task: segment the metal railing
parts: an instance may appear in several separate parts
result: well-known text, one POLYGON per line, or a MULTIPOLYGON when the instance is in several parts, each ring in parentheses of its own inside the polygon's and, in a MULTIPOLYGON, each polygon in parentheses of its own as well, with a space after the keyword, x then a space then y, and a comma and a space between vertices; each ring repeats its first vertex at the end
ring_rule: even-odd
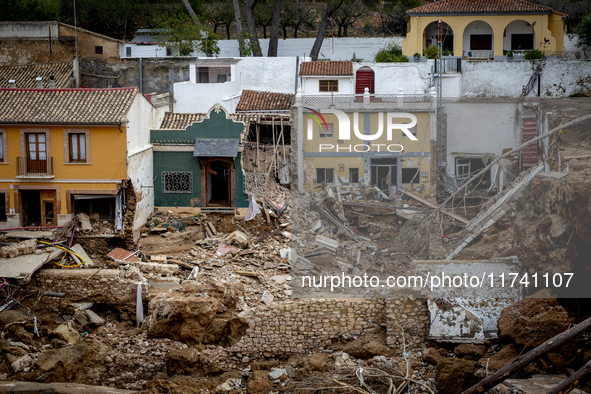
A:
POLYGON ((49 157, 45 159, 37 160, 33 160, 29 158, 25 157, 17 157, 17 176, 42 176, 53 175, 53 157, 49 157))
POLYGON ((309 105, 316 104, 326 104, 338 106, 344 104, 351 104, 356 103, 360 104, 367 103, 387 103, 396 104, 400 98, 405 103, 417 103, 430 102, 433 97, 429 94, 402 94, 404 95, 391 94, 387 95, 373 94, 366 95, 362 94, 335 94, 331 95, 306 95, 302 96, 302 102, 309 105))

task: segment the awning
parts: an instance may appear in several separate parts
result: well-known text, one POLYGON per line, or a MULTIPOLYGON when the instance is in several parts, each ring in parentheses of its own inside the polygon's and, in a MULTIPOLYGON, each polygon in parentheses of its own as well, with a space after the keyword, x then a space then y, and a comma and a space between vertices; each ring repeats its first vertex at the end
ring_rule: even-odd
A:
POLYGON ((240 141, 239 139, 202 139, 200 140, 196 140, 195 144, 194 157, 230 157, 234 158, 237 157, 240 141))

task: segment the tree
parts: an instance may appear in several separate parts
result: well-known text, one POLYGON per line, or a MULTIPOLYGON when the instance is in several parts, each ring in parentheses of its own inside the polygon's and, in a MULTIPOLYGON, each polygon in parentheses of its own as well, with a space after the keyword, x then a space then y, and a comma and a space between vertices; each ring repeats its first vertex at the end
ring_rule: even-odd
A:
POLYGON ((271 25, 273 18, 273 8, 274 2, 270 0, 266 0, 264 1, 259 1, 255 9, 255 23, 263 28, 263 38, 267 39, 267 28, 271 25))
POLYGON ((359 18, 367 13, 367 8, 364 3, 359 0, 346 0, 343 4, 338 10, 334 12, 333 17, 334 21, 338 26, 338 37, 348 37, 348 27, 353 25, 359 18))
POLYGON ((344 1, 345 0, 330 0, 325 6, 324 10, 322 14, 321 21, 316 38, 310 53, 310 57, 314 60, 317 60, 324 38, 326 30, 328 26, 329 21, 335 11, 336 11, 340 8, 344 1))
POLYGON ((421 0, 390 0, 385 2, 380 9, 379 13, 381 20, 383 34, 399 34, 404 35, 406 32, 406 23, 405 19, 407 10, 420 6, 421 4, 421 0))
MULTIPOLYGON (((99 1, 91 0, 76 0, 76 26, 111 37, 119 39, 125 39, 133 37, 138 26, 135 20, 139 2, 138 0, 103 0, 99 1)), ((73 1, 63 1, 61 9, 61 20, 66 23, 74 25, 74 6, 73 1)))
POLYGON ((194 22, 190 17, 185 14, 178 13, 178 14, 162 19, 160 25, 161 29, 157 36, 160 46, 173 48, 180 56, 190 56, 194 50, 200 49, 200 43, 203 38, 201 33, 201 29, 194 22))
POLYGON ((282 8, 282 0, 274 0, 274 6, 270 38, 267 57, 277 57, 278 45, 279 31, 282 8))
POLYGON ((284 2, 283 4, 280 24, 283 30, 284 38, 287 38, 287 27, 293 27, 294 31, 293 37, 297 38, 299 29, 304 25, 307 24, 314 29, 314 25, 311 21, 312 8, 303 3, 295 2, 284 2))
POLYGON ((217 34, 217 29, 221 26, 225 26, 227 39, 231 39, 230 29, 231 25, 234 21, 235 17, 233 7, 231 3, 228 0, 204 5, 205 11, 205 15, 209 21, 213 24, 213 32, 217 34))
POLYGON ((243 0, 245 7, 245 12, 247 21, 247 25, 250 43, 253 49, 253 56, 262 56, 262 53, 259 42, 256 29, 256 24, 254 14, 254 9, 259 0, 243 0))
POLYGON ((219 55, 220 49, 218 45, 219 39, 216 33, 209 29, 201 33, 201 37, 198 44, 198 47, 200 51, 206 54, 206 56, 210 57, 219 55))
POLYGON ((243 28, 240 7, 239 0, 232 0, 233 7, 234 11, 235 21, 239 46, 239 50, 240 56, 248 56, 245 41, 245 36, 243 32, 243 28))
POLYGON ((578 42, 578 46, 581 47, 587 46, 591 47, 591 14, 587 14, 586 16, 582 18, 581 22, 574 28, 574 32, 578 35, 579 40, 578 42))
POLYGON ((60 20, 60 9, 61 5, 59 0, 8 0, 7 4, 3 6, 5 14, 1 19, 4 21, 37 21, 60 20))

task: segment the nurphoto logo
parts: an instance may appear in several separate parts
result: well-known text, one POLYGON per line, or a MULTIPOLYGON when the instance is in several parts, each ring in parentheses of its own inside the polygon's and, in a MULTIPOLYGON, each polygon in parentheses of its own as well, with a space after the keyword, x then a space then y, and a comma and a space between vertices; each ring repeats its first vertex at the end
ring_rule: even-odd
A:
MULTIPOLYGON (((396 112, 378 113, 378 129, 372 134, 364 134, 364 129, 359 127, 359 112, 353 112, 353 124, 351 128, 351 122, 348 114, 342 111, 334 109, 325 109, 315 110, 308 107, 303 108, 311 112, 304 112, 312 118, 307 120, 306 134, 308 140, 314 140, 313 129, 313 121, 317 123, 320 130, 328 130, 328 124, 322 114, 332 114, 336 116, 338 121, 338 140, 344 141, 351 140, 351 129, 356 137, 364 142, 371 141, 376 141, 382 137, 385 128, 386 134, 386 138, 388 142, 393 141, 393 130, 401 130, 406 137, 413 141, 418 141, 417 137, 409 130, 417 125, 417 120, 416 116, 410 113, 396 112), (409 123, 400 123, 400 119, 410 119, 409 123)), ((401 144, 375 143, 372 144, 366 143, 361 144, 340 146, 332 144, 319 144, 319 151, 329 151, 368 152, 372 150, 378 151, 401 152, 405 149, 401 144)))

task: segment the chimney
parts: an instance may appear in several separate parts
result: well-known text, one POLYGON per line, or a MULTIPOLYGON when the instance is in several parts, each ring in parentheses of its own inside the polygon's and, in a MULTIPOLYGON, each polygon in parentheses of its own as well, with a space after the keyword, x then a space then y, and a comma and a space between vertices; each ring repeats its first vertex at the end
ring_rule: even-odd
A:
POLYGON ((55 76, 50 76, 49 79, 49 88, 52 89, 56 89, 56 83, 54 77, 55 76))
POLYGON ((38 89, 42 89, 43 87, 42 77, 37 77, 36 79, 37 87, 38 89))
POLYGON ((9 83, 9 87, 12 89, 16 88, 16 81, 13 79, 12 79, 8 81, 9 83))

